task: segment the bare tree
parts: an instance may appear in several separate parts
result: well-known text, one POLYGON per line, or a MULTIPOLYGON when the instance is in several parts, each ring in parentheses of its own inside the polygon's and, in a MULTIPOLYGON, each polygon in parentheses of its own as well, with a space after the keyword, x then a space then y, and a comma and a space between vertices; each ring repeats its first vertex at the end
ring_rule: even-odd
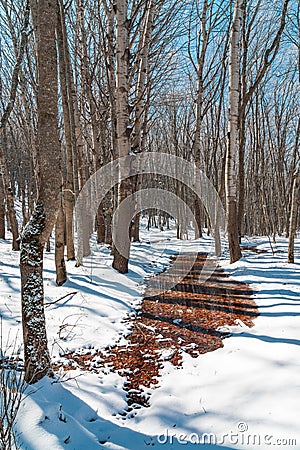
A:
POLYGON ((75 96, 72 67, 68 41, 64 7, 63 2, 59 0, 57 31, 57 37, 59 60, 59 68, 60 86, 62 101, 63 122, 64 126, 65 150, 65 167, 66 165, 64 184, 64 204, 66 228, 66 236, 67 260, 75 260, 75 254, 73 228, 73 213, 75 198, 79 192, 78 169, 78 163, 76 135, 75 125, 74 108, 75 96))
MULTIPOLYGON (((6 197, 6 206, 8 211, 9 221, 13 236, 13 250, 19 250, 19 242, 18 237, 19 237, 17 220, 14 208, 14 198, 12 186, 10 186, 7 167, 6 142, 6 133, 7 125, 15 103, 19 81, 19 77, 27 43, 29 19, 29 1, 27 0, 24 7, 24 16, 19 45, 15 41, 16 61, 13 68, 7 103, 3 108, 3 112, 0 118, 0 136, 1 140, 0 145, 0 163, 4 186, 4 190, 6 197)), ((3 96, 3 86, 1 80, 0 87, 0 92, 3 96)), ((4 11, 6 7, 6 2, 4 2, 4 11)))
POLYGON ((24 342, 25 378, 27 382, 34 383, 45 375, 51 373, 51 366, 48 348, 44 309, 43 262, 43 250, 55 223, 60 202, 61 188, 61 150, 58 138, 58 96, 57 63, 55 29, 57 21, 57 0, 39 0, 37 6, 37 28, 36 33, 37 53, 38 89, 38 138, 40 169, 40 177, 38 189, 38 196, 34 212, 26 226, 22 235, 20 261, 23 329, 24 342))
MULTIPOLYGON (((129 54, 128 41, 127 0, 121 0, 116 3, 116 133, 117 137, 116 141, 119 158, 124 157, 129 155, 130 149, 129 122, 128 85, 128 65, 129 54)), ((129 231, 126 229, 127 217, 118 213, 116 225, 118 236, 118 241, 124 243, 122 252, 117 248, 114 249, 114 254, 113 267, 121 273, 127 273, 130 248, 127 243, 126 234, 129 231)), ((127 174, 120 174, 123 180, 119 183, 118 200, 119 206, 122 201, 128 197, 132 192, 131 180, 123 178, 130 175, 129 169, 127 174)), ((127 214, 131 212, 128 209, 127 214)))
MULTIPOLYGON (((248 104, 258 87, 265 77, 268 70, 273 63, 278 53, 283 32, 285 28, 287 11, 290 0, 284 0, 281 13, 279 26, 274 38, 263 52, 261 60, 255 75, 250 77, 247 75, 250 70, 249 56, 250 38, 255 21, 261 7, 261 1, 258 1, 254 8, 253 14, 248 16, 247 6, 249 1, 245 0, 242 3, 242 10, 243 14, 241 40, 243 49, 241 69, 241 86, 239 112, 239 142, 238 159, 239 163, 238 174, 238 227, 239 237, 243 232, 242 228, 244 211, 245 187, 245 164, 246 122, 246 111, 248 104)), ((261 48, 261 39, 259 43, 261 48)), ((255 66, 258 64, 255 60, 255 66)))
POLYGON ((236 0, 234 6, 234 15, 231 29, 230 42, 229 77, 229 116, 228 139, 228 144, 226 158, 226 164, 225 177, 227 225, 228 238, 231 263, 235 262, 242 257, 239 241, 237 210, 236 162, 238 152, 239 100, 240 91, 239 76, 239 45, 242 20, 242 0, 236 0))
POLYGON ((27 0, 25 4, 24 17, 23 26, 21 32, 21 38, 17 58, 13 70, 9 95, 8 101, 4 109, 4 111, 0 119, 0 135, 2 134, 8 121, 10 115, 13 109, 16 97, 19 81, 19 75, 26 47, 27 40, 28 36, 29 14, 29 1, 27 0))
POLYGON ((294 263, 294 244, 296 232, 297 222, 297 217, 299 201, 300 183, 300 169, 298 169, 294 176, 293 188, 292 192, 291 207, 290 219, 289 236, 288 259, 288 263, 294 263))

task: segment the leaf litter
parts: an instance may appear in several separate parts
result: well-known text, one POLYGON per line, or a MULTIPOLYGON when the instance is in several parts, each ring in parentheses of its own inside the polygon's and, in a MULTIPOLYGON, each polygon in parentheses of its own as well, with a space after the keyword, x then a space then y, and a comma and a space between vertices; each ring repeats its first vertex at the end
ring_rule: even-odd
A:
MULTIPOLYGON (((127 394, 127 408, 122 415, 127 416, 132 414, 133 409, 149 406, 151 390, 159 385, 160 374, 166 361, 178 366, 182 365, 182 357, 184 352, 195 358, 201 354, 213 351, 223 346, 223 339, 230 336, 230 327, 240 325, 250 327, 254 325, 253 321, 259 314, 257 306, 252 297, 253 292, 247 284, 232 280, 221 267, 214 267, 214 272, 205 282, 199 283, 200 276, 208 254, 199 253, 192 268, 175 287, 168 291, 156 295, 155 288, 147 289, 140 308, 135 315, 125 319, 131 330, 124 345, 124 337, 120 337, 119 341, 116 345, 105 350, 93 350, 83 354, 77 351, 65 354, 64 358, 68 359, 68 364, 63 364, 64 370, 70 370, 76 367, 86 371, 99 372, 104 369, 109 372, 115 372, 126 378, 124 389, 127 394)), ((189 263, 190 255, 182 255, 181 267, 189 263)))

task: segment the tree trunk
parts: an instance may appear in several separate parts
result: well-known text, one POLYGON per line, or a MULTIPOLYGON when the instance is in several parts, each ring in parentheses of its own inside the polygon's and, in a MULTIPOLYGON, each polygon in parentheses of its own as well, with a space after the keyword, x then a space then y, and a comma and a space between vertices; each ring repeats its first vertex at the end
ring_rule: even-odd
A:
POLYGON ((151 36, 153 28, 153 11, 154 5, 152 0, 150 0, 147 6, 143 23, 143 30, 141 33, 139 44, 139 51, 138 56, 140 60, 138 69, 136 87, 136 107, 135 111, 134 134, 132 145, 133 151, 140 152, 144 150, 142 147, 143 139, 143 131, 145 128, 144 124, 147 119, 145 115, 146 91, 149 73, 149 56, 151 41, 151 36))
MULTIPOLYGON (((130 151, 129 134, 129 116, 128 93, 128 65, 129 51, 128 47, 127 0, 120 0, 116 5, 116 72, 117 78, 116 89, 116 113, 117 125, 116 129, 117 137, 117 147, 119 157, 128 156, 130 151)), ((119 244, 114 250, 114 254, 113 267, 121 273, 128 273, 128 264, 130 249, 130 242, 127 235, 129 231, 126 227, 126 224, 131 222, 128 218, 131 212, 129 209, 121 214, 117 214, 116 226, 114 232, 115 242, 117 238, 119 244), (122 252, 118 251, 122 246, 122 252)), ((124 179, 130 175, 128 167, 128 173, 120 173, 120 179, 118 195, 118 205, 132 193, 132 184, 130 178, 124 179)))
POLYGON ((133 241, 134 242, 138 242, 140 239, 139 233, 140 219, 140 213, 137 213, 134 217, 132 226, 131 231, 131 237, 133 241))
POLYGON ((56 284, 61 287, 67 280, 67 275, 65 261, 64 257, 65 239, 65 217, 62 202, 61 204, 58 213, 56 221, 55 230, 55 254, 56 276, 56 284))
MULTIPOLYGON (((202 46, 199 50, 197 65, 197 87, 196 110, 196 123, 194 137, 192 147, 192 152, 197 169, 200 170, 201 164, 201 141, 200 137, 203 118, 203 107, 204 85, 203 79, 205 66, 206 55, 208 44, 207 17, 209 6, 208 0, 204 0, 201 13, 201 28, 199 38, 201 37, 202 46)), ((198 230, 195 235, 195 239, 202 238, 201 201, 196 193, 194 195, 194 215, 198 230)))
POLYGON ((103 213, 103 204, 101 203, 98 209, 96 219, 97 240, 98 243, 103 243, 105 240, 105 223, 103 213))
POLYGON ((239 97, 240 93, 239 78, 239 42, 242 17, 242 12, 241 8, 242 0, 235 0, 234 15, 231 29, 230 44, 229 75, 229 115, 228 142, 226 158, 225 183, 226 193, 227 225, 228 239, 230 255, 230 262, 233 263, 239 260, 242 256, 239 242, 237 208, 237 194, 236 179, 235 162, 238 152, 239 132, 238 128, 239 122, 239 97))
POLYGON ((5 197, 3 181, 2 173, 0 173, 0 239, 5 239, 5 197))
POLYGON ((203 234, 202 233, 202 229, 201 210, 201 201, 196 193, 194 196, 194 215, 197 226, 197 232, 195 232, 195 239, 197 239, 202 238, 203 234))
POLYGON ((20 35, 21 37, 18 47, 19 48, 12 74, 9 96, 7 104, 4 109, 2 116, 0 118, 0 137, 4 131, 15 103, 16 96, 19 83, 19 73, 21 69, 24 55, 27 43, 28 33, 27 26, 28 28, 29 23, 30 9, 28 0, 25 4, 24 16, 24 20, 22 26, 20 35))
POLYGON ((298 205, 299 199, 300 177, 300 168, 294 176, 293 186, 292 193, 291 210, 290 214, 289 235, 288 259, 288 263, 294 263, 294 243, 297 227, 297 221, 298 205))
POLYGON ((64 202, 66 229, 66 234, 67 260, 75 260, 73 221, 74 199, 75 198, 74 185, 73 160, 73 146, 71 129, 72 123, 70 113, 72 106, 72 100, 69 96, 68 81, 68 72, 67 65, 69 61, 69 54, 67 46, 65 20, 62 2, 60 0, 59 5, 59 17, 57 29, 57 35, 59 58, 60 89, 61 91, 64 128, 66 148, 66 171, 64 183, 64 202))
POLYGON ((0 150, 0 168, 2 172, 2 176, 4 188, 6 203, 7 216, 9 225, 12 235, 12 249, 16 251, 20 249, 19 235, 18 224, 16 216, 15 208, 14 203, 14 196, 12 187, 9 181, 9 176, 7 167, 6 142, 6 130, 4 126, 1 137, 0 150))
POLYGON ((113 195, 114 190, 110 190, 106 196, 104 200, 104 209, 103 207, 104 212, 105 232, 105 243, 111 246, 112 244, 112 217, 114 208, 114 204, 112 203, 114 202, 113 195))
POLYGON ((58 138, 58 97, 57 62, 55 32, 55 27, 57 23, 57 2, 53 0, 38 0, 36 41, 37 45, 38 98, 38 142, 40 165, 40 176, 37 203, 33 214, 26 226, 22 235, 20 263, 21 277, 22 312, 24 346, 25 380, 29 383, 34 383, 46 375, 52 375, 50 356, 48 349, 44 310, 43 263, 43 249, 55 223, 60 202, 61 188, 61 150, 58 138))
MULTIPOLYGON (((238 152, 239 168, 239 172, 238 179, 239 187, 238 210, 237 215, 239 239, 243 233, 244 211, 245 187, 245 161, 246 125, 246 108, 254 93, 263 79, 268 69, 274 61, 279 49, 281 39, 285 26, 288 5, 291 0, 284 0, 282 8, 282 11, 279 28, 270 46, 266 49, 255 79, 247 90, 247 80, 246 73, 248 65, 248 50, 250 29, 246 31, 246 1, 244 0, 238 4, 240 21, 239 30, 239 35, 241 35, 240 31, 242 30, 243 57, 242 62, 240 98, 239 121, 239 148, 238 152)), ((256 14, 259 9, 259 4, 256 8, 256 14)))
POLYGON ((218 192, 219 199, 217 200, 215 212, 215 222, 214 226, 215 238, 215 256, 220 257, 222 252, 222 248, 220 232, 220 208, 222 205, 222 203, 219 204, 219 200, 221 202, 222 193, 223 193, 225 185, 225 171, 226 157, 223 157, 222 162, 222 166, 220 178, 220 183, 219 187, 218 192))

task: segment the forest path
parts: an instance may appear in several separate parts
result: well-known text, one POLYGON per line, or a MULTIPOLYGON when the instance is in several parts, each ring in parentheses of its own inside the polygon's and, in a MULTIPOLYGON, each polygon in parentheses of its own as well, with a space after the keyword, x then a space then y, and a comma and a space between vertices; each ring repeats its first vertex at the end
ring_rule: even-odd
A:
MULTIPOLYGON (((102 367, 126 377, 124 388, 127 393, 128 407, 123 416, 134 413, 133 409, 149 405, 149 389, 159 385, 159 375, 165 361, 169 361, 177 367, 181 364, 183 351, 196 358, 201 354, 212 351, 223 346, 222 340, 231 335, 228 327, 243 323, 249 327, 253 327, 253 319, 259 315, 256 304, 252 298, 253 292, 248 285, 233 280, 219 267, 214 267, 214 273, 203 283, 199 283, 199 278, 208 255, 199 253, 193 267, 174 288, 161 294, 155 295, 152 289, 146 291, 141 307, 134 318, 125 319, 129 322, 132 331, 128 337, 126 345, 117 345, 107 351, 89 355, 82 355, 71 353, 64 356, 83 369, 96 371, 102 367)), ((181 270, 185 270, 185 264, 190 264, 191 255, 181 255, 181 270)))

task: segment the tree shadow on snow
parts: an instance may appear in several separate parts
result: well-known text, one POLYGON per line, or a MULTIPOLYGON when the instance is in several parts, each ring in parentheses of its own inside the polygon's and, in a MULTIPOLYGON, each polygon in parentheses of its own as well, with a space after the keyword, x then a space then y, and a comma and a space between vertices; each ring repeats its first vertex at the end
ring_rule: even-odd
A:
MULTIPOLYGON (((96 450, 108 448, 117 449, 140 450, 144 448, 164 448, 181 449, 183 444, 185 448, 196 448, 192 442, 183 443, 178 441, 176 437, 153 436, 138 432, 130 428, 130 420, 125 420, 119 425, 108 420, 101 418, 101 411, 95 410, 82 399, 78 397, 61 383, 51 384, 51 380, 45 379, 35 385, 36 391, 27 398, 21 412, 22 418, 18 420, 18 429, 21 448, 31 450, 44 450, 45 446, 56 450, 68 448, 75 450, 96 450), (35 416, 35 421, 31 420, 35 416)), ((204 449, 229 449, 234 448, 212 443, 200 445, 204 449)), ((88 392, 93 399, 95 392, 88 392)), ((174 435, 174 430, 170 425, 170 429, 174 435)), ((101 396, 100 387, 97 395, 101 396)), ((199 430, 198 436, 203 436, 199 430)))

